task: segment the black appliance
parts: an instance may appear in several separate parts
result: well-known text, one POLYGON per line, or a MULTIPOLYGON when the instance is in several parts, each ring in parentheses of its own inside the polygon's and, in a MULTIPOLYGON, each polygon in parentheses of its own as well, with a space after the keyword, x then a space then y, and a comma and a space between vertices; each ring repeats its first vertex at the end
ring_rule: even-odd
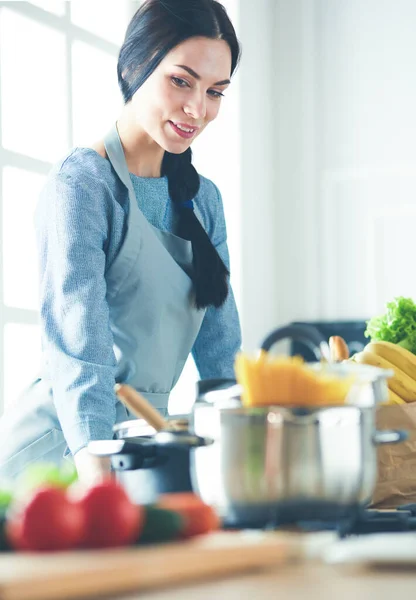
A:
MULTIPOLYGON (((295 524, 298 529, 305 531, 336 531, 340 538, 365 534, 395 532, 416 531, 416 504, 409 504, 398 507, 397 509, 385 510, 369 509, 361 507, 337 520, 326 520, 324 510, 322 520, 316 519, 310 521, 301 519, 297 519, 295 524)), ((281 522, 274 523, 274 529, 287 525, 287 523, 281 522)))
MULTIPOLYGON (((343 337, 347 344, 351 355, 361 351, 370 340, 363 335, 366 329, 366 321, 348 320, 341 321, 294 321, 291 325, 307 325, 315 327, 327 341, 332 336, 339 336, 343 337)), ((310 362, 316 361, 316 357, 311 349, 303 343, 295 340, 291 341, 290 353, 292 356, 297 355, 303 357, 305 361, 310 362)))

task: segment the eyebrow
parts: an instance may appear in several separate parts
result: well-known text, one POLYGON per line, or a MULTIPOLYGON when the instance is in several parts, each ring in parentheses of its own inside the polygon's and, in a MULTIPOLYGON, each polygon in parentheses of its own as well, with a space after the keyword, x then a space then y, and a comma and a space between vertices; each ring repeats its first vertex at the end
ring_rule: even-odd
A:
MULTIPOLYGON (((175 65, 175 66, 183 69, 196 79, 199 80, 201 79, 200 75, 197 74, 194 70, 189 67, 185 65, 175 65)), ((223 85, 230 84, 230 79, 226 79, 226 80, 219 81, 213 84, 214 85, 223 85)))

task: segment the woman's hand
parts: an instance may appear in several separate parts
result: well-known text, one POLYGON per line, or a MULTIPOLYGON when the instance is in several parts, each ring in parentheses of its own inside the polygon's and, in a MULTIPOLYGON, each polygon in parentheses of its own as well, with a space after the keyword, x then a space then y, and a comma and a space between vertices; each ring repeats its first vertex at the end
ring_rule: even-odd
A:
POLYGON ((84 447, 74 455, 74 460, 78 475, 78 480, 82 487, 89 487, 109 478, 111 475, 111 461, 109 457, 100 457, 90 454, 87 447, 84 447))

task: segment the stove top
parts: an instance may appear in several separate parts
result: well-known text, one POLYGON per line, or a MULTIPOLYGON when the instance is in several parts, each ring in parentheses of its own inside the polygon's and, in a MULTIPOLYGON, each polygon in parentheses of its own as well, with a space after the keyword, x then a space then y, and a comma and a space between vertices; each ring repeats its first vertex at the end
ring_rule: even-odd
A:
POLYGON ((352 535, 358 535, 382 532, 390 532, 411 531, 416 530, 416 504, 401 505, 397 510, 381 510, 363 509, 348 521, 338 524, 336 529, 341 537, 346 537, 352 535))
POLYGON ((306 501, 300 500, 296 502, 291 501, 274 506, 256 507, 235 509, 230 519, 222 523, 225 529, 259 529, 274 530, 285 529, 311 532, 330 531, 336 532, 340 538, 376 533, 416 531, 416 503, 403 505, 395 509, 384 510, 370 509, 358 505, 341 506, 337 504, 319 501, 306 501))
POLYGON ((336 521, 328 522, 316 520, 312 521, 303 521, 296 524, 300 529, 310 531, 336 531, 341 538, 366 534, 388 532, 416 531, 416 504, 406 504, 395 509, 387 510, 368 509, 360 508, 352 515, 336 521))

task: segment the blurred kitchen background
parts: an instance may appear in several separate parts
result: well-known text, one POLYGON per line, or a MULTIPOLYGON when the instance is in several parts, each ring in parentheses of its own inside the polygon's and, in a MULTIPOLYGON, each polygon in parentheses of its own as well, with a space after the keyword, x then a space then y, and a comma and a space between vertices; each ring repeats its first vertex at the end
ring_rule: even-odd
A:
MULTIPOLYGON (((345 322, 361 324, 382 310, 386 301, 399 294, 416 298, 414 259, 416 215, 416 1, 409 0, 223 0, 243 45, 243 60, 223 103, 219 118, 193 146, 196 169, 216 182, 222 192, 227 220, 233 284, 242 321, 244 349, 252 351, 272 328, 292 321, 325 322, 336 328, 345 322)), ((0 2, 0 226, 2 231, 0 265, 0 367, 1 407, 13 401, 37 373, 40 355, 38 319, 37 266, 32 220, 38 193, 51 166, 73 146, 89 145, 103 136, 117 117, 121 106, 116 73, 116 59, 128 21, 141 2, 126 0, 39 0, 35 2, 0 2)), ((171 400, 171 412, 186 412, 192 403, 197 372, 190 360, 171 400)))

